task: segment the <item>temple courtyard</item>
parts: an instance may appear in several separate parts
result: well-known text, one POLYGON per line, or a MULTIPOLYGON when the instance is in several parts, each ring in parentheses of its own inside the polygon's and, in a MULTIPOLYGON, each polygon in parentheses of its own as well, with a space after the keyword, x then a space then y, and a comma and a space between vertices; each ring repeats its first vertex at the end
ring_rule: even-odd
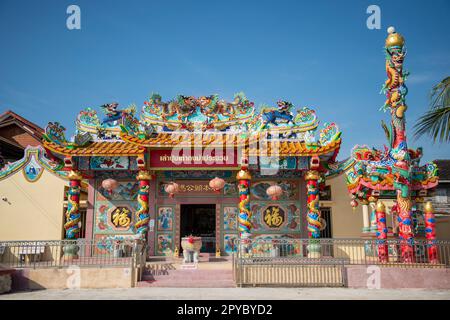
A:
POLYGON ((42 290, 19 292, 8 294, 0 295, 0 300, 34 300, 38 299, 45 300, 72 300, 70 299, 97 300, 122 299, 125 297, 129 299, 168 300, 223 300, 227 299, 234 300, 246 299, 251 300, 271 300, 275 299, 282 300, 334 300, 338 299, 343 300, 355 299, 360 300, 375 300, 379 299, 388 300, 400 299, 405 300, 450 300, 450 290, 394 289, 360 289, 338 288, 196 288, 194 293, 191 288, 131 288, 127 289, 84 289, 76 290, 72 289, 60 290, 42 290))

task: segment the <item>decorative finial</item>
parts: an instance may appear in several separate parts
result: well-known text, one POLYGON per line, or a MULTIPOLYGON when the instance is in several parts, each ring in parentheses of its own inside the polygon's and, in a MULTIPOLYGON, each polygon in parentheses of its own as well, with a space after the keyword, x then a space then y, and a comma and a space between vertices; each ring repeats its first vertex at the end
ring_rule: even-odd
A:
POLYGON ((391 26, 387 28, 388 35, 389 34, 395 33, 395 27, 391 26))
POLYGON ((402 47, 404 44, 404 39, 402 35, 396 32, 395 28, 391 26, 387 29, 388 35, 385 43, 386 47, 402 47))
POLYGON ((377 206, 376 207, 378 212, 385 212, 385 206, 383 202, 382 201, 378 201, 377 204, 377 206))

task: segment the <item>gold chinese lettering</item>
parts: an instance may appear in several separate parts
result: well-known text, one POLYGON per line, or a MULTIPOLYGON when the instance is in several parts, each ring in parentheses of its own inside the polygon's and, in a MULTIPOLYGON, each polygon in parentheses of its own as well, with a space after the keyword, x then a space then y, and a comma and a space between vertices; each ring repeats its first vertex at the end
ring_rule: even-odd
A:
POLYGON ((267 208, 264 215, 264 220, 265 222, 268 227, 280 227, 284 221, 284 216, 280 214, 280 209, 277 207, 270 207, 272 208, 267 208))
POLYGON ((131 222, 130 216, 130 212, 131 211, 126 208, 117 208, 112 215, 112 223, 117 227, 127 227, 129 226, 131 222))

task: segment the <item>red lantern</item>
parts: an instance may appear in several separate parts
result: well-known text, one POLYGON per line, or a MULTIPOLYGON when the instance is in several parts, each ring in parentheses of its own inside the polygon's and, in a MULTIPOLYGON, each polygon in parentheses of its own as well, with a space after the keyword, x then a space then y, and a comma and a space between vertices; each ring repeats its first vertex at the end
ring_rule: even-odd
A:
POLYGON ((117 188, 118 186, 118 182, 116 180, 109 178, 102 181, 102 186, 105 190, 109 192, 109 194, 112 194, 113 190, 117 188))
POLYGON ((281 196, 283 192, 282 188, 278 185, 271 185, 266 191, 267 195, 271 197, 272 200, 278 200, 280 196, 281 196))
POLYGON ((223 190, 224 184, 225 186, 225 181, 223 179, 216 177, 209 182, 209 186, 217 193, 219 193, 222 188, 223 190))
POLYGON ((354 211, 358 205, 358 203, 354 198, 353 200, 351 200, 350 204, 352 207, 354 211))
POLYGON ((176 193, 178 193, 179 189, 179 185, 177 183, 171 182, 165 186, 165 192, 168 193, 170 198, 173 198, 176 193))

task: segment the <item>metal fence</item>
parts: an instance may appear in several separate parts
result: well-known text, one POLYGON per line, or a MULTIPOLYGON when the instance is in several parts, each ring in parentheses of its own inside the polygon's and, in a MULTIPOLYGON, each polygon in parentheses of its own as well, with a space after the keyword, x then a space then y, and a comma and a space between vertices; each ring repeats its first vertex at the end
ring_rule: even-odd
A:
POLYGON ((439 240, 431 242, 426 240, 415 240, 412 244, 396 239, 381 241, 374 239, 273 239, 271 240, 235 240, 233 250, 233 275, 238 286, 249 285, 320 286, 346 286, 345 267, 353 265, 376 265, 390 267, 423 267, 446 268, 450 267, 450 241, 444 240, 439 240), (403 246, 409 246, 413 252, 413 259, 406 261, 402 256, 402 250, 403 246))
POLYGON ((131 239, 115 240, 111 239, 91 240, 78 239, 76 240, 60 240, 38 241, 0 241, 0 266, 12 268, 45 268, 66 267, 76 265, 82 267, 90 266, 105 267, 126 267, 141 266, 145 261, 145 242, 138 239, 131 239))

